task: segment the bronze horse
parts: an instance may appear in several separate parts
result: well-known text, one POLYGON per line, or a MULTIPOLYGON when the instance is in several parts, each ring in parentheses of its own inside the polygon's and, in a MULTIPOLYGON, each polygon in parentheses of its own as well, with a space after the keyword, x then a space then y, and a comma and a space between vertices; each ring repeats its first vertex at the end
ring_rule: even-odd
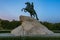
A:
POLYGON ((33 3, 33 1, 31 5, 29 2, 24 3, 27 5, 25 9, 24 7, 22 10, 22 12, 24 8, 24 12, 29 12, 31 17, 36 17, 37 20, 39 20, 36 13, 34 9, 33 3))

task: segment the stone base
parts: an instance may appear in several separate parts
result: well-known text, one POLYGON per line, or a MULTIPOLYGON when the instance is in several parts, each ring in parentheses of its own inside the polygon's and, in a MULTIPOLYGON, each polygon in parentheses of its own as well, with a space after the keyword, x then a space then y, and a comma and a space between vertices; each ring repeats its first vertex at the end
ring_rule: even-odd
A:
POLYGON ((11 34, 13 34, 17 36, 30 35, 42 35, 49 34, 53 34, 53 32, 49 30, 48 29, 48 28, 43 25, 37 20, 33 18, 26 16, 20 16, 20 21, 22 21, 22 24, 16 28, 11 31, 11 34))

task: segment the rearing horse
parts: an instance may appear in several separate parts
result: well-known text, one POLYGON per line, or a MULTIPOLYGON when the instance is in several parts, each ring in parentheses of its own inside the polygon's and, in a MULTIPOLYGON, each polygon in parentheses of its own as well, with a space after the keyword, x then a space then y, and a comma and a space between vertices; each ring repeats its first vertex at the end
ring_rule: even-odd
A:
POLYGON ((22 10, 22 12, 24 8, 24 13, 25 12, 29 12, 31 17, 34 17, 32 16, 36 17, 37 20, 39 20, 36 13, 34 9, 33 3, 31 4, 28 2, 24 3, 27 5, 25 9, 24 7, 22 10))

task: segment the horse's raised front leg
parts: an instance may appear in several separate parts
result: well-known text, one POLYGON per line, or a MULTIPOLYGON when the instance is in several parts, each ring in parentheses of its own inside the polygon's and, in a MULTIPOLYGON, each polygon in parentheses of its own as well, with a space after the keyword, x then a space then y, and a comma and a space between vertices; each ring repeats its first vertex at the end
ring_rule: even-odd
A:
POLYGON ((21 9, 21 11, 25 10, 23 9, 25 8, 21 9))
POLYGON ((23 9, 20 10, 23 11, 24 9, 24 12, 27 12, 24 7, 23 9))
POLYGON ((24 12, 27 12, 25 9, 24 12))

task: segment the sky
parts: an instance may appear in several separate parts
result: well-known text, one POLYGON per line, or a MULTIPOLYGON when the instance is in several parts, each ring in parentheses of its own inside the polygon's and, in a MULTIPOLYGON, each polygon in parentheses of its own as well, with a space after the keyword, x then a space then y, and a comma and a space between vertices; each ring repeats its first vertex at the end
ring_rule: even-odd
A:
POLYGON ((22 11, 21 10, 21 9, 26 7, 25 2, 31 2, 29 3, 33 2, 34 4, 34 8, 37 14, 40 21, 45 21, 55 23, 56 22, 60 22, 60 0, 0 0, 0 18, 6 20, 11 20, 15 19, 16 20, 20 20, 19 17, 21 15, 30 16, 30 15, 27 11, 26 13, 22 11))

